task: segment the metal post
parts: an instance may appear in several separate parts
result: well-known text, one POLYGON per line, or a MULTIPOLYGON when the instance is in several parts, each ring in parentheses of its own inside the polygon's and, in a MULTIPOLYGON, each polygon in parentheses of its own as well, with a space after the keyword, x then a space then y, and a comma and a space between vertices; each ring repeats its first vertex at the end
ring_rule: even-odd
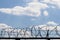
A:
POLYGON ((50 40, 50 38, 46 39, 49 40, 50 40))
POLYGON ((49 35, 49 30, 47 30, 47 35, 45 36, 49 39, 46 40, 50 40, 49 35))
POLYGON ((17 38, 17 39, 14 40, 21 40, 17 38))
POLYGON ((46 36, 48 39, 49 35, 49 30, 47 30, 47 34, 46 36))

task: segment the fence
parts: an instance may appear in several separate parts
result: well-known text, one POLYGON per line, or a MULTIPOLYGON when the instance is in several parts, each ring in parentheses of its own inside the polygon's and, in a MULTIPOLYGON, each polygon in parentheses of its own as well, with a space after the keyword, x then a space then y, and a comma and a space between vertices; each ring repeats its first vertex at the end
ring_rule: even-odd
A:
POLYGON ((45 26, 39 27, 31 26, 33 27, 20 28, 4 28, 0 29, 0 38, 46 38, 44 39, 51 38, 59 38, 60 36, 60 29, 59 31, 60 26, 45 26))

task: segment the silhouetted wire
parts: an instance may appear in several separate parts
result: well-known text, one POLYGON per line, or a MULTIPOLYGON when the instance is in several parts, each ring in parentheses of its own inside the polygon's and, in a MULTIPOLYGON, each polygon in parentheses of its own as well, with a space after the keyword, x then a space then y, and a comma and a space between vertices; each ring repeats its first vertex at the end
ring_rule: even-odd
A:
POLYGON ((32 37, 36 37, 40 36, 38 37, 43 37, 44 34, 46 36, 44 37, 49 37, 49 36, 54 30, 56 33, 56 35, 60 36, 60 31, 57 29, 58 25, 51 30, 49 29, 47 29, 48 26, 38 27, 37 28, 33 25, 30 29, 29 27, 23 28, 18 28, 20 29, 14 28, 5 28, 1 30, 0 31, 0 37, 4 37, 4 35, 8 35, 10 38, 12 34, 13 36, 17 37, 20 35, 21 37, 22 35, 25 36, 30 34, 26 33, 27 31, 30 32, 30 33, 32 37), (47 28, 45 30, 43 29, 45 27, 47 28), (43 35, 42 33, 43 31, 43 35), (7 30, 7 31, 6 32, 6 30, 7 30), (22 32, 23 32, 23 33, 22 34, 22 32))

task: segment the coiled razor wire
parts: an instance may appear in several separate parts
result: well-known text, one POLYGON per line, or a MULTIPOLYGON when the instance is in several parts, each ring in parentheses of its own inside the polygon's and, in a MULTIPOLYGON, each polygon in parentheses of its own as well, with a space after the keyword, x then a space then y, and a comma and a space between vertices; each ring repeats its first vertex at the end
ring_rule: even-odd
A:
POLYGON ((0 29, 0 37, 21 37, 19 38, 26 37, 47 37, 45 38, 49 37, 60 37, 60 30, 57 29, 58 26, 56 26, 51 30, 47 29, 47 27, 50 27, 48 26, 38 27, 37 28, 34 26, 30 27, 22 28, 16 29, 18 28, 6 28, 0 29), (46 27, 47 30, 41 30, 45 27, 46 27), (53 35, 54 36, 52 36, 52 35, 53 35))

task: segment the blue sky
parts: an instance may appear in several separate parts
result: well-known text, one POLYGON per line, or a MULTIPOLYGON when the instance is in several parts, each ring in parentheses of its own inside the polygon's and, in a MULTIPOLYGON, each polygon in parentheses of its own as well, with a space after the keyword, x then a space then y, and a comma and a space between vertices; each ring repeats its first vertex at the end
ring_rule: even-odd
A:
POLYGON ((42 0, 44 1, 39 0, 39 1, 28 0, 30 1, 26 0, 0 0, 0 23, 3 23, 9 25, 13 27, 17 27, 21 26, 25 27, 26 26, 36 25, 40 25, 48 23, 50 21, 51 22, 52 20, 55 24, 56 23, 60 24, 60 7, 59 9, 60 6, 58 6, 59 4, 60 3, 56 4, 53 4, 59 2, 60 2, 59 0, 56 2, 57 1, 52 1, 52 4, 51 1, 47 1, 49 2, 42 0), (10 11, 13 9, 13 10, 11 13, 10 11), (7 10, 8 8, 8 12, 7 10), (30 4, 29 5, 29 3, 30 3, 30 4), (38 4, 38 5, 37 6, 37 4, 38 4), (36 6, 36 7, 35 8, 35 6, 36 6), (37 9, 37 7, 38 7, 38 8, 37 9), (31 8, 31 9, 30 10, 30 8, 31 8), (15 10, 16 9, 18 10, 15 10), (23 11, 20 11, 21 10, 23 11), (41 13, 40 14, 40 12, 41 12, 41 13), (18 14, 17 15, 17 13, 18 13, 18 14), (20 13, 20 14, 19 15, 19 13, 20 13))

